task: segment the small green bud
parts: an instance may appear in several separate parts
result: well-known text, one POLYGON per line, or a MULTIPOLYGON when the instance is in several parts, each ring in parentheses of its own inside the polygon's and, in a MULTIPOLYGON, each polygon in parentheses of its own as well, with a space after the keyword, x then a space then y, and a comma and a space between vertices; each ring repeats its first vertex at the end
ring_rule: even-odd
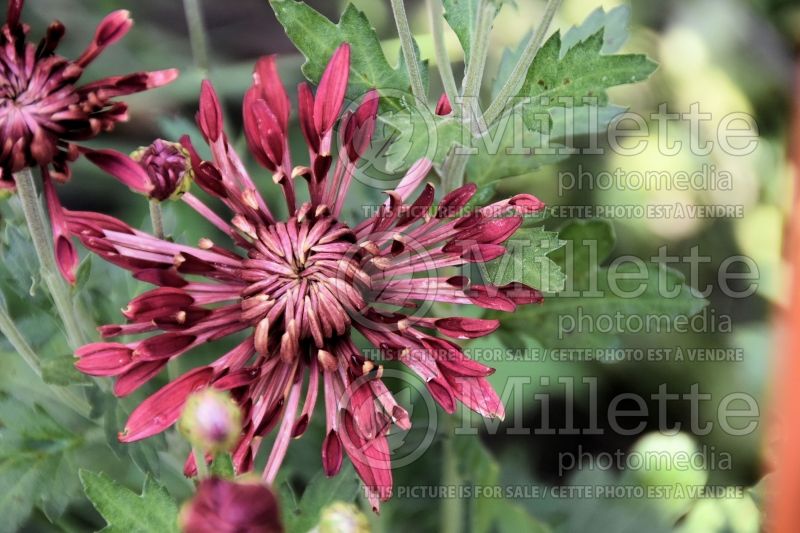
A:
POLYGON ((229 394, 212 388, 208 388, 189 395, 177 428, 185 438, 191 443, 192 447, 213 454, 230 451, 236 443, 241 434, 242 424, 241 410, 229 394))

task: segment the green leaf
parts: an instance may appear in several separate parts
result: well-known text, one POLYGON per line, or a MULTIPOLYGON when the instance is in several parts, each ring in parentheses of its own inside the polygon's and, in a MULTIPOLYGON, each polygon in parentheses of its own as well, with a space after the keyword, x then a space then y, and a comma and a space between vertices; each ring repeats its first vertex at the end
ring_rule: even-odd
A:
POLYGON ((65 454, 60 461, 52 476, 47 478, 47 484, 53 489, 43 491, 40 496, 38 506, 52 523, 59 518, 65 511, 72 500, 79 494, 80 486, 75 462, 71 454, 65 454))
POLYGON ((626 5, 621 5, 607 12, 601 7, 594 10, 581 25, 575 26, 566 32, 562 39, 561 58, 565 55, 569 50, 603 29, 603 45, 601 50, 603 54, 612 54, 618 51, 628 39, 628 26, 630 18, 630 8, 626 5))
POLYGON ((611 87, 645 80, 657 66, 645 56, 636 54, 616 55, 603 55, 604 38, 603 29, 568 49, 564 57, 560 57, 562 46, 560 33, 553 34, 538 52, 528 72, 519 96, 532 98, 525 106, 525 124, 534 131, 543 131, 550 126, 549 111, 561 107, 577 107, 588 104, 603 106, 609 101, 605 90, 611 87))
POLYGON ((629 317, 639 317, 643 323, 647 319, 657 320, 659 324, 670 324, 678 317, 690 317, 701 311, 708 303, 685 284, 683 275, 674 270, 646 263, 642 271, 628 262, 613 269, 600 268, 591 277, 591 291, 578 288, 547 298, 542 305, 520 307, 513 315, 505 317, 503 327, 522 327, 531 332, 546 348, 593 348, 608 347, 611 343, 608 339, 624 333, 641 333, 641 331, 629 331, 627 327, 638 328, 639 320, 630 321, 629 317), (598 327, 589 327, 586 323, 597 324, 598 327), (604 325, 599 328, 601 315, 604 325))
POLYGON ((92 262, 91 255, 84 258, 80 263, 76 275, 76 282, 73 290, 78 291, 86 285, 91 276, 91 272, 92 262))
POLYGON ((0 511, 3 521, 0 531, 16 531, 27 519, 34 507, 40 507, 50 520, 55 520, 62 514, 70 500, 76 495, 74 483, 70 483, 72 450, 80 443, 79 439, 60 425, 40 407, 36 406, 31 409, 16 401, 4 398, 0 403, 0 422, 2 426, 0 433, 0 485, 4 489, 0 495, 0 511))
POLYGON ((285 527, 290 532, 306 532, 314 528, 319 521, 321 511, 325 507, 336 501, 352 502, 356 496, 359 489, 359 481, 351 464, 347 462, 336 476, 329 478, 321 471, 310 480, 301 498, 297 501, 291 488, 285 480, 278 484, 278 488, 285 527))
POLYGON ((117 483, 103 473, 96 473, 82 469, 78 472, 86 495, 108 524, 104 530, 109 533, 136 532, 146 533, 155 532, 178 532, 178 507, 166 491, 148 476, 145 480, 141 495, 117 483))
MULTIPOLYGON (((489 487, 498 485, 500 474, 500 466, 477 438, 473 436, 464 436, 452 435, 454 453, 458 458, 458 467, 460 482, 465 485, 489 487)), ((489 532, 496 517, 496 499, 479 496, 473 499, 472 506, 472 520, 475 532, 489 532)))
POLYGON ((516 533, 522 531, 529 533, 547 533, 551 531, 549 527, 531 516, 524 508, 519 505, 504 500, 495 504, 497 515, 502 518, 497 520, 497 527, 496 531, 499 533, 516 533))
POLYGON ((451 117, 441 117, 430 114, 423 110, 411 109, 381 115, 380 120, 391 128, 391 145, 385 152, 387 171, 394 172, 408 168, 415 162, 422 158, 427 158, 437 164, 442 163, 452 147, 463 143, 464 129, 460 122, 451 117))
POLYGON ((77 370, 74 366, 75 358, 70 354, 64 354, 64 355, 43 359, 41 367, 42 373, 42 379, 48 384, 60 386, 67 386, 73 384, 89 384, 88 378, 77 370))
POLYGON ((519 109, 501 116, 486 135, 472 140, 472 147, 475 152, 469 160, 467 173, 471 180, 481 183, 522 175, 561 161, 569 157, 579 146, 581 138, 606 130, 610 122, 626 109, 616 106, 598 107, 583 106, 569 109, 552 109, 552 123, 549 136, 530 129, 524 124, 519 115, 523 110, 519 109))
MULTIPOLYGON (((483 495, 477 495, 469 500, 471 505, 471 531, 478 533, 493 531, 506 532, 518 532, 545 533, 549 530, 526 512, 523 508, 502 497, 490 497, 483 495)), ((500 465, 485 448, 479 439, 472 436, 453 436, 453 444, 459 463, 459 474, 463 485, 481 487, 501 487, 500 476, 500 465)))
MULTIPOLYGON (((347 95, 350 100, 356 100, 372 89, 378 89, 385 98, 384 103, 396 109, 403 108, 397 96, 409 94, 410 82, 404 65, 401 61, 397 67, 390 66, 382 50, 377 34, 362 11, 349 3, 337 25, 304 3, 291 0, 269 0, 279 22, 283 25, 287 35, 306 59, 301 71, 311 82, 318 83, 332 54, 341 43, 348 42, 351 46, 351 57, 350 80, 347 95)), ((421 70, 426 70, 425 66, 421 64, 421 70)))
POLYGON ((564 288, 565 276, 560 267, 547 255, 563 246, 565 242, 560 240, 557 233, 546 231, 540 227, 534 228, 521 228, 506 243, 507 252, 502 256, 478 267, 481 271, 482 278, 488 283, 498 286, 502 286, 514 282, 520 282, 544 292, 558 292, 564 288))
POLYGON ((574 288, 586 286, 587 279, 610 254, 613 249, 616 239, 613 227, 609 221, 599 220, 579 220, 568 223, 559 232, 559 238, 566 240, 566 245, 550 255, 551 259, 559 265, 568 277, 567 285, 574 288))
MULTIPOLYGON (((443 4, 445 9, 444 17, 458 38, 461 44, 465 54, 465 62, 469 63, 471 44, 475 32, 478 9, 482 0, 443 0, 443 4)), ((493 19, 503 2, 502 0, 493 0, 489 2, 494 8, 493 19)))
POLYGON ((100 400, 102 404, 97 407, 97 411, 104 412, 103 427, 107 443, 116 456, 122 459, 130 459, 143 473, 155 475, 158 479, 160 475, 160 462, 158 451, 165 448, 165 438, 162 433, 147 439, 131 443, 121 443, 118 438, 119 432, 123 429, 129 415, 129 411, 125 409, 119 399, 102 396, 100 400))
POLYGON ((609 346, 618 334, 626 333, 624 327, 616 328, 617 322, 612 320, 612 328, 603 327, 603 331, 572 328, 579 320, 578 315, 595 323, 601 315, 612 317, 619 313, 622 317, 655 315, 669 322, 680 316, 691 317, 708 304, 684 283, 684 277, 678 272, 659 265, 641 263, 643 270, 628 261, 619 263, 612 269, 598 267, 609 256, 614 247, 615 237, 612 225, 604 220, 572 221, 561 228, 558 235, 565 246, 554 251, 549 258, 567 274, 567 281, 561 293, 550 297, 540 306, 525 306, 504 320, 504 327, 522 326, 547 348, 596 348, 609 346))

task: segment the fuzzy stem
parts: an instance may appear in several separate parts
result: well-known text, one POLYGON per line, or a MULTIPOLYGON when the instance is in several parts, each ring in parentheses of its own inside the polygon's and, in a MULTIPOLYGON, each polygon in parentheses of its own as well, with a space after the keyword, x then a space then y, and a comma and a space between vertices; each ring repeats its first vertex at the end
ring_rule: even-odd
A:
POLYGON ((475 32, 473 36, 471 48, 471 53, 464 77, 462 89, 462 95, 466 98, 475 98, 479 97, 487 57, 488 53, 490 32, 493 21, 492 12, 496 9, 485 0, 480 0, 477 15, 475 32))
POLYGON ((469 154, 461 154, 457 153, 459 147, 454 147, 448 155, 442 168, 442 188, 445 194, 452 191, 457 188, 463 186, 465 169, 469 159, 469 154))
POLYGON ((27 224, 41 268, 41 275, 47 286, 63 324, 71 347, 76 348, 88 342, 76 318, 76 308, 73 302, 69 287, 65 283, 58 270, 42 206, 37 193, 33 175, 29 168, 14 174, 17 192, 20 199, 27 224))
POLYGON ((426 91, 424 87, 417 56, 405 9, 403 0, 391 0, 391 4, 396 24, 411 85, 412 92, 415 98, 423 104, 427 102, 427 98, 426 91))
MULTIPOLYGON (((457 458, 453 442, 454 436, 453 425, 451 416, 445 415, 445 434, 443 442, 442 477, 442 484, 444 487, 459 486, 462 482, 458 470, 457 458)), ((462 500, 457 497, 452 498, 445 498, 442 500, 441 513, 441 520, 440 531, 443 533, 457 533, 463 530, 463 513, 462 500)), ((448 491, 451 489, 447 488, 444 490, 448 491)))
POLYGON ((513 70, 484 115, 486 125, 490 126, 506 108, 509 99, 516 95, 522 86, 528 71, 536 55, 542 44, 556 12, 563 0, 548 0, 544 15, 535 32, 526 46, 513 70))
POLYGON ((163 240, 165 237, 162 211, 161 204, 157 199, 149 199, 149 209, 154 235, 163 240))
POLYGON ((430 17, 431 27, 438 70, 439 70, 445 92, 450 102, 455 103, 458 91, 451 63, 447 51, 445 40, 444 27, 442 22, 443 18, 443 12, 441 0, 427 0, 430 17))
MULTIPOLYGON (((38 377, 42 379, 42 374, 41 363, 38 356, 23 335, 19 330, 4 305, 0 304, 0 332, 9 342, 25 362, 38 377)), ((58 399, 78 414, 88 419, 91 408, 87 402, 72 391, 65 388, 55 386, 49 388, 58 399)))
POLYGON ((205 27, 203 19, 202 11, 199 0, 183 0, 184 13, 188 28, 191 47, 195 66, 203 72, 208 72, 210 66, 207 40, 205 27))

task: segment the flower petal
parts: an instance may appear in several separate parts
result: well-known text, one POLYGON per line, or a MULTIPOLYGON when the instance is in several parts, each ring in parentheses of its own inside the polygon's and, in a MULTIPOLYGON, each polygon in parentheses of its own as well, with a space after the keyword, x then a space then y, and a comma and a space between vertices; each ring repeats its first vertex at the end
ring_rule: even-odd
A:
POLYGON ((131 413, 124 430, 119 436, 119 440, 123 442, 132 442, 143 439, 164 431, 178 420, 188 395, 207 386, 213 376, 214 370, 210 367, 200 367, 184 374, 160 389, 145 400, 131 413))
POLYGON ((322 137, 331 130, 340 113, 349 78, 350 56, 350 44, 342 43, 334 53, 322 75, 314 104, 314 125, 318 135, 322 137))
POLYGON ((147 195, 153 190, 154 186, 147 172, 135 161, 128 156, 116 151, 108 149, 100 150, 92 150, 86 149, 83 154, 88 160, 105 172, 111 175, 136 192, 147 195))

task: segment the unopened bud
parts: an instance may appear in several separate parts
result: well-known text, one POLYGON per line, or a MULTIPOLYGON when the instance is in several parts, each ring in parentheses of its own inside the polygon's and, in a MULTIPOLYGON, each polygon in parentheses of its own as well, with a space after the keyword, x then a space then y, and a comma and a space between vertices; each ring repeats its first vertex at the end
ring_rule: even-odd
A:
POLYGON ((241 433, 242 417, 240 408, 227 393, 212 388, 208 388, 190 395, 187 401, 178 426, 180 432, 194 447, 209 453, 214 454, 231 450, 236 443, 241 433))
POLYGON ((183 506, 179 518, 180 529, 185 533, 216 533, 220 532, 279 533, 283 532, 277 500, 270 490, 258 480, 252 481, 241 480, 231 481, 218 478, 210 478, 204 480, 199 484, 196 495, 183 506))
POLYGON ((151 199, 161 201, 178 199, 182 195, 189 190, 193 177, 190 155, 186 149, 179 144, 158 139, 148 146, 139 148, 131 154, 131 158, 136 161, 144 168, 152 183, 153 187, 149 195, 151 199))

